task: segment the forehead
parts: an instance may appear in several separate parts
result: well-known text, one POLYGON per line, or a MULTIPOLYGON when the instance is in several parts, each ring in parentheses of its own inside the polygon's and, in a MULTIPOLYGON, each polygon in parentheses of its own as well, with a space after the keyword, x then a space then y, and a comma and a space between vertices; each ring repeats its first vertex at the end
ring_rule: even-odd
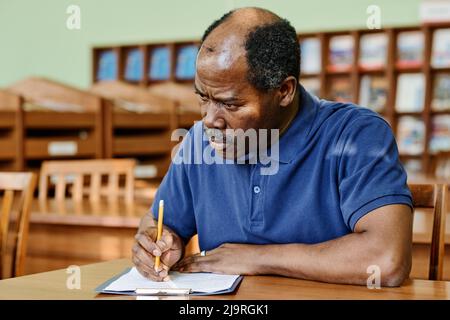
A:
POLYGON ((224 89, 236 88, 249 85, 246 79, 247 73, 247 65, 244 46, 242 38, 238 36, 233 32, 226 32, 219 30, 213 33, 203 44, 198 53, 196 67, 196 84, 200 86, 214 87, 224 89))

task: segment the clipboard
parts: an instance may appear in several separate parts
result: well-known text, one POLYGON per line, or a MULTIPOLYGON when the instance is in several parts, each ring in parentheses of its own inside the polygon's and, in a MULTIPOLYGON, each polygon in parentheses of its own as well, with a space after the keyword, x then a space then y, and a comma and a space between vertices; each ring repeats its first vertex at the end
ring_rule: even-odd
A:
POLYGON ((149 288, 137 288, 133 291, 114 291, 106 290, 107 287, 121 277, 129 272, 130 272, 131 268, 126 268, 125 270, 95 288, 95 292, 99 293, 112 294, 124 295, 139 296, 178 296, 189 295, 196 296, 217 295, 230 293, 234 292, 241 282, 244 276, 240 276, 236 279, 231 287, 225 290, 216 291, 212 292, 197 292, 193 291, 189 288, 165 288, 163 289, 159 288, 155 289, 149 288))

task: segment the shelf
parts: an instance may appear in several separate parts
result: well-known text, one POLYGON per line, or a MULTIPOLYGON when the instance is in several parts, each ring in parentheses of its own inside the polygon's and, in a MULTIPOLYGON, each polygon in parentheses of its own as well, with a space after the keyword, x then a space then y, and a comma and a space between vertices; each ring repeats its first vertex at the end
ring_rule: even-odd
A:
POLYGON ((12 136, 8 138, 0 138, 0 160, 14 160, 16 156, 16 145, 15 140, 12 136))
POLYGON ((412 73, 421 72, 423 67, 422 68, 422 64, 406 66, 397 64, 395 65, 395 69, 397 72, 412 73))
POLYGON ((63 112, 31 111, 24 113, 24 122, 25 128, 30 129, 71 129, 90 128, 95 127, 96 121, 96 113, 85 113, 63 112))
POLYGON ((122 113, 115 112, 113 115, 113 128, 130 128, 153 129, 168 129, 170 121, 170 114, 156 113, 122 113))
POLYGON ((438 73, 440 72, 445 73, 450 73, 450 66, 441 68, 431 67, 431 71, 438 73))
POLYGON ((0 111, 0 129, 9 129, 14 128, 16 113, 17 112, 11 111, 0 111))
POLYGON ((326 69, 326 74, 333 75, 350 75, 352 72, 352 68, 338 69, 336 69, 328 67, 326 69))
POLYGON ((422 154, 410 154, 400 153, 399 156, 405 158, 420 158, 424 155, 422 154))
POLYGON ((360 66, 358 67, 358 71, 359 73, 370 74, 382 74, 386 73, 386 68, 384 67, 377 67, 373 68, 360 66))
POLYGON ((170 136, 166 133, 161 134, 157 134, 142 136, 115 136, 113 140, 113 154, 117 156, 121 156, 144 155, 152 155, 163 154, 172 151, 172 146, 170 142, 170 136))
POLYGON ((431 114, 434 115, 441 115, 450 114, 450 109, 448 110, 433 111, 432 109, 431 114))
POLYGON ((75 137, 59 137, 28 137, 25 141, 25 158, 31 160, 40 159, 40 160, 52 158, 71 158, 86 157, 95 158, 98 146, 96 145, 94 137, 89 137, 86 139, 82 139, 75 137))
POLYGON ((395 115, 398 117, 407 116, 422 117, 423 115, 423 111, 415 112, 401 112, 395 111, 395 115))

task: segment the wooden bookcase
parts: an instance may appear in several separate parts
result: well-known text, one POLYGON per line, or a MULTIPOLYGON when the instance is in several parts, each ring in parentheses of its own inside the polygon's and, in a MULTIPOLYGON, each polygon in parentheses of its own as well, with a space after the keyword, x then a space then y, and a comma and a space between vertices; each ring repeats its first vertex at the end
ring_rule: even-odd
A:
POLYGON ((37 171, 40 167, 41 161, 49 159, 67 159, 104 158, 103 130, 104 106, 103 99, 90 93, 56 82, 41 78, 29 78, 10 86, 7 90, 15 95, 20 103, 16 104, 16 120, 15 124, 22 123, 21 133, 17 133, 17 142, 16 161, 15 170, 30 170, 37 171), (44 108, 38 106, 48 105, 51 104, 51 108, 44 108), (60 106, 61 110, 55 110, 60 106))
POLYGON ((95 47, 92 52, 92 83, 107 80, 120 80, 145 87, 156 83, 167 82, 192 83, 194 74, 192 72, 182 77, 179 73, 179 69, 180 63, 186 62, 189 66, 191 71, 195 65, 195 53, 199 46, 199 41, 184 41, 182 42, 154 43, 148 44, 124 45, 95 47), (130 59, 139 56, 139 62, 137 68, 140 79, 131 79, 127 78, 127 67, 130 59), (164 64, 163 77, 153 73, 155 70, 151 67, 160 65, 154 60, 159 58, 164 64), (102 72, 109 69, 112 72, 102 72))
POLYGON ((142 88, 122 81, 103 81, 94 84, 91 88, 92 92, 105 98, 104 138, 105 152, 105 158, 112 158, 129 157, 135 158, 139 161, 136 172, 136 178, 153 179, 151 178, 162 179, 170 163, 170 157, 173 144, 170 137, 173 130, 177 128, 177 115, 175 103, 168 99, 157 96, 142 88))
MULTIPOLYGON (((360 94, 361 80, 367 76, 376 77, 386 82, 386 93, 384 109, 379 112, 390 124, 397 137, 399 120, 406 115, 423 121, 425 127, 424 148, 420 154, 400 154, 401 160, 405 162, 415 160, 420 164, 422 172, 428 172, 435 156, 430 149, 430 143, 433 117, 440 114, 450 114, 450 111, 433 111, 431 107, 435 79, 437 74, 450 74, 450 67, 436 69, 431 66, 433 36, 436 30, 450 28, 450 23, 442 23, 438 24, 427 24, 416 26, 399 27, 374 30, 367 29, 330 31, 303 33, 298 34, 299 43, 308 38, 314 38, 320 40, 320 70, 311 74, 302 73, 300 77, 300 83, 313 79, 320 84, 317 93, 320 98, 332 99, 331 93, 334 84, 340 80, 348 81, 350 85, 348 102, 360 103, 360 94), (417 73, 422 75, 425 81, 423 110, 418 112, 399 112, 396 108, 397 84, 399 76, 407 73, 417 73), (407 31, 418 31, 424 36, 422 64, 413 66, 402 66, 397 63, 397 45, 399 33, 407 31), (360 64, 360 43, 365 35, 378 33, 384 35, 387 41, 385 49, 386 53, 384 65, 374 68, 363 68, 360 64), (342 70, 333 70, 329 64, 330 38, 348 34, 353 40, 353 60, 349 68, 342 70)), ((176 68, 179 62, 178 55, 181 49, 190 45, 198 45, 199 41, 174 42, 139 45, 135 45, 134 48, 141 48, 144 59, 142 78, 138 83, 144 87, 149 87, 150 91, 165 95, 179 103, 186 101, 186 95, 178 93, 174 83, 180 84, 191 85, 194 79, 181 79, 177 77, 176 68), (151 80, 148 75, 151 64, 151 52, 157 48, 166 48, 170 57, 170 75, 163 80, 151 80)), ((113 46, 106 48, 93 48, 93 82, 98 80, 97 74, 99 62, 99 54, 105 50, 116 52, 118 56, 116 69, 118 70, 117 79, 123 79, 125 57, 132 46, 113 46)), ((201 119, 193 113, 178 121, 181 127, 189 127, 193 121, 201 119)), ((186 87, 179 87, 181 92, 186 87)))
POLYGON ((399 119, 403 116, 410 116, 423 120, 425 127, 424 152, 418 155, 400 154, 401 160, 406 162, 410 159, 419 159, 423 172, 429 172, 430 165, 435 155, 431 153, 429 146, 432 130, 432 117, 439 114, 450 114, 450 111, 432 111, 431 104, 433 93, 433 82, 436 74, 441 73, 450 74, 450 68, 442 68, 436 69, 431 66, 430 60, 432 52, 433 35, 436 29, 450 28, 450 24, 439 24, 394 28, 388 28, 377 30, 360 30, 328 32, 298 34, 299 42, 307 38, 317 38, 320 42, 321 65, 320 72, 309 74, 301 74, 300 83, 306 79, 316 79, 320 84, 318 91, 320 98, 333 99, 330 95, 330 84, 332 80, 338 77, 346 78, 351 83, 351 97, 350 102, 359 103, 361 78, 365 75, 374 75, 386 78, 387 96, 384 110, 379 112, 391 125, 396 135, 399 119), (419 73, 423 74, 425 81, 423 110, 419 112, 400 112, 396 110, 397 79, 402 73, 419 73), (404 31, 420 31, 424 38, 423 60, 421 66, 402 67, 397 64, 397 42, 398 34, 404 31), (363 69, 359 64, 360 45, 361 37, 373 33, 381 33, 387 36, 386 59, 386 65, 382 67, 373 69, 363 69), (349 70, 337 71, 329 70, 329 48, 330 38, 339 35, 352 35, 354 45, 353 62, 349 70))
POLYGON ((22 107, 23 100, 20 96, 4 90, 0 90, 0 171, 18 171, 23 169, 23 112, 22 107))

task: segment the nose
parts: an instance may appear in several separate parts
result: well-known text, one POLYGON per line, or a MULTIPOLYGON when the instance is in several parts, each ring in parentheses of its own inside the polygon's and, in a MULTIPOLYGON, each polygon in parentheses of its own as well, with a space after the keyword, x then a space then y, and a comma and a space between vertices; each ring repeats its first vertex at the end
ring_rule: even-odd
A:
POLYGON ((213 129, 217 129, 222 130, 226 129, 226 123, 221 114, 220 110, 221 109, 212 102, 209 102, 206 107, 206 111, 203 117, 203 122, 206 127, 213 129))

